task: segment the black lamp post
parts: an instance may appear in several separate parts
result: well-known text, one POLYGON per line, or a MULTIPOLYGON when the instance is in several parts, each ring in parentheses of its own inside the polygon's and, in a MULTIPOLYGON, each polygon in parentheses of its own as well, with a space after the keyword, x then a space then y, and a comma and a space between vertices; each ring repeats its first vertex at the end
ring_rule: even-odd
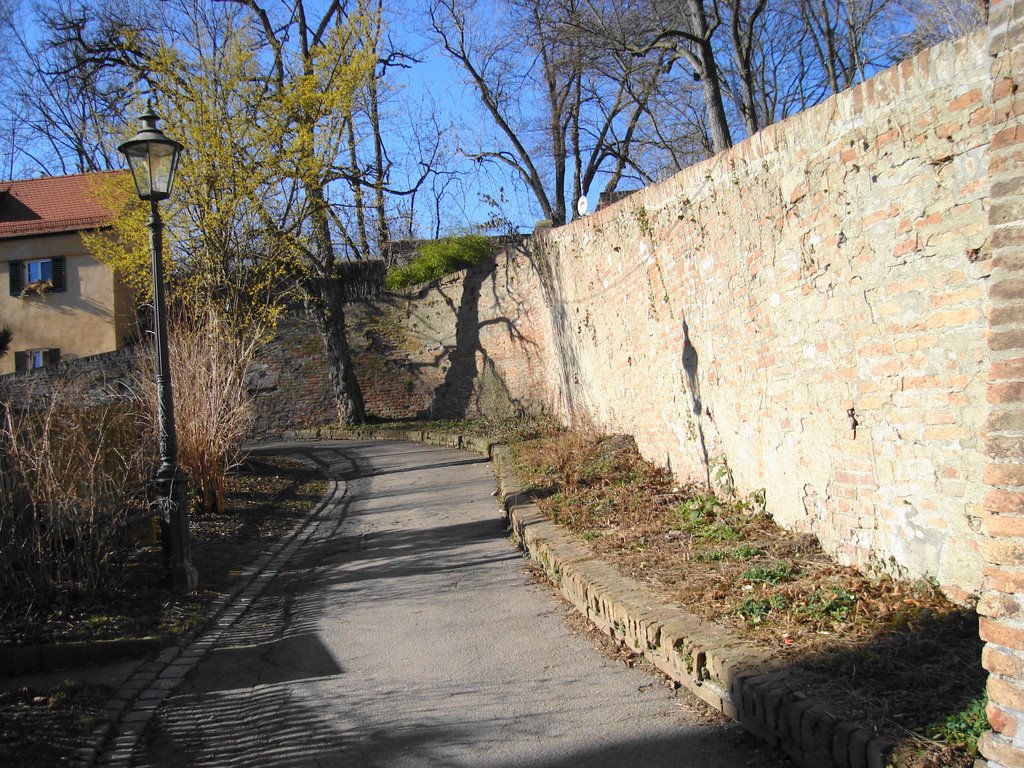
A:
POLYGON ((158 506, 162 533, 165 563, 170 567, 174 588, 180 591, 190 591, 198 585, 197 573, 191 562, 187 507, 188 476, 178 464, 178 458, 168 346, 162 258, 162 221, 157 203, 170 197, 182 144, 166 137, 157 126, 158 117, 149 102, 146 110, 140 117, 140 130, 133 138, 117 147, 127 158, 139 198, 150 201, 151 211, 148 223, 151 235, 154 324, 156 339, 157 389, 160 465, 152 479, 152 492, 158 506))

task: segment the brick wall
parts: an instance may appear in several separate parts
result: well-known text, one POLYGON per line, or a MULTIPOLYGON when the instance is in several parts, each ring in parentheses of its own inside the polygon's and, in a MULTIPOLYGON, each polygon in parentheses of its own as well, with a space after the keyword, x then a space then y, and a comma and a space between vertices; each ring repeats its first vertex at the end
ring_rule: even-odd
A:
POLYGON ((337 410, 324 351, 323 340, 316 328, 301 310, 296 309, 279 322, 275 338, 258 351, 256 363, 247 372, 246 383, 254 398, 256 417, 252 432, 252 438, 275 437, 289 431, 336 423, 337 410))
POLYGON ((988 715, 994 731, 983 738, 979 748, 990 766, 1024 767, 1024 669, 1024 624, 1021 613, 1024 589, 1024 416, 1024 254, 1024 122, 1021 117, 1024 100, 1019 92, 1024 78, 1024 3, 992 2, 988 44, 991 57, 991 136, 989 170, 991 181, 989 276, 986 285, 987 337, 990 359, 986 388, 989 412, 983 431, 985 467, 983 481, 986 490, 983 519, 986 591, 979 605, 982 638, 987 641, 982 660, 990 674, 988 715))
POLYGON ((459 418, 485 415, 498 418, 523 412, 546 413, 557 411, 554 391, 545 384, 552 359, 546 298, 540 286, 531 251, 525 245, 511 245, 498 258, 426 286, 347 306, 350 340, 368 414, 381 418, 459 418))
POLYGON ((788 527, 814 532, 841 561, 937 579, 952 596, 966 600, 981 587, 986 451, 980 437, 988 412, 985 298, 991 282, 987 258, 991 84, 984 34, 932 49, 705 162, 566 227, 542 232, 529 246, 500 257, 493 271, 470 270, 429 289, 377 303, 365 319, 359 367, 370 410, 380 415, 456 416, 505 409, 552 412, 565 419, 634 435, 643 454, 682 476, 712 481, 728 467, 742 492, 764 489, 769 513, 788 527))
POLYGON ((633 433, 643 453, 685 476, 708 479, 727 464, 741 490, 765 489, 769 512, 788 527, 816 532, 826 548, 845 561, 934 578, 961 599, 980 589, 984 451, 979 438, 987 413, 984 297, 990 265, 983 257, 988 236, 990 80, 983 33, 929 50, 709 160, 570 226, 544 233, 536 242, 551 290, 557 357, 564 361, 557 384, 566 412, 582 414, 609 430, 633 433))

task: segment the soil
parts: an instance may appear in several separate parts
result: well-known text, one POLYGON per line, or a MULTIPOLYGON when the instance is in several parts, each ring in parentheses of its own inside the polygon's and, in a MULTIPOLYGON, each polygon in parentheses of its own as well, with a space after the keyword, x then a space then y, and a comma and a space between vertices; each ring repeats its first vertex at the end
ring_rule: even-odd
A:
MULTIPOLYGON (((192 560, 198 571, 200 588, 192 594, 177 597, 167 588, 160 548, 143 544, 130 559, 122 578, 104 594, 85 599, 68 596, 53 605, 0 605, 0 651, 4 646, 157 636, 170 645, 202 624, 208 605, 235 582, 244 567, 272 547, 277 539, 294 528, 326 491, 326 482, 306 464, 276 457, 251 457, 230 474, 224 512, 190 517, 192 560)), ((84 746, 112 691, 102 686, 65 683, 54 691, 25 688, 0 694, 0 764, 12 767, 69 764, 75 749, 84 746)), ((145 529, 135 532, 144 539, 149 533, 145 529)))
POLYGON ((718 485, 717 494, 704 485, 676 486, 671 476, 642 460, 629 436, 603 437, 591 433, 551 432, 540 438, 511 442, 517 470, 547 516, 574 532, 604 561, 614 564, 622 574, 641 580, 677 604, 775 652, 785 662, 793 680, 834 706, 832 714, 874 725, 899 743, 892 764, 909 768, 966 768, 973 765, 978 713, 982 713, 986 675, 980 664, 982 646, 975 611, 949 602, 932 582, 904 580, 887 573, 864 574, 834 562, 822 551, 814 536, 782 530, 763 513, 763 498, 735 498, 727 466, 711 468, 718 485))
POLYGON ((0 693, 0 763, 11 768, 69 765, 76 750, 86 745, 86 738, 101 717, 105 706, 113 691, 106 686, 65 683, 54 691, 40 691, 24 687, 14 691, 0 693))

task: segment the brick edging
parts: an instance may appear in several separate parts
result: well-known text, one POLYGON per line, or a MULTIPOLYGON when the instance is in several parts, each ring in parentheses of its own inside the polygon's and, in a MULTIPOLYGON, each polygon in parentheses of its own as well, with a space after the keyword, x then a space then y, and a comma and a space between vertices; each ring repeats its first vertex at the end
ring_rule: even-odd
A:
POLYGON ((291 438, 357 440, 405 440, 475 451, 491 457, 499 485, 499 499, 518 543, 542 566, 552 584, 588 621, 650 662, 671 679, 769 745, 778 747, 803 768, 886 768, 894 743, 858 721, 840 720, 831 714, 828 702, 787 684, 785 667, 769 650, 751 645, 718 626, 668 603, 639 582, 622 576, 570 534, 548 520, 521 487, 511 468, 507 447, 487 438, 421 430, 370 427, 353 430, 327 427, 290 434, 291 438))

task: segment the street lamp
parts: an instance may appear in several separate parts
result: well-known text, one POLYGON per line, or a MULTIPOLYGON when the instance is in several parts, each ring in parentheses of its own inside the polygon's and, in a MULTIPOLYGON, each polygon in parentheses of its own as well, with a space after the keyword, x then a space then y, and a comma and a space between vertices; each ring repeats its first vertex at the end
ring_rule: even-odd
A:
POLYGON ((139 198, 150 201, 151 209, 148 224, 150 231, 156 352, 157 406, 160 464, 152 479, 151 490, 158 506, 163 541, 165 564, 170 567, 174 588, 180 591, 190 591, 198 585, 197 573, 191 562, 187 509, 188 476, 178 464, 178 458, 168 346, 162 258, 162 222, 157 203, 170 197, 182 145, 166 137, 157 126, 158 118, 150 101, 140 119, 140 130, 133 138, 117 147, 127 158, 139 198))

